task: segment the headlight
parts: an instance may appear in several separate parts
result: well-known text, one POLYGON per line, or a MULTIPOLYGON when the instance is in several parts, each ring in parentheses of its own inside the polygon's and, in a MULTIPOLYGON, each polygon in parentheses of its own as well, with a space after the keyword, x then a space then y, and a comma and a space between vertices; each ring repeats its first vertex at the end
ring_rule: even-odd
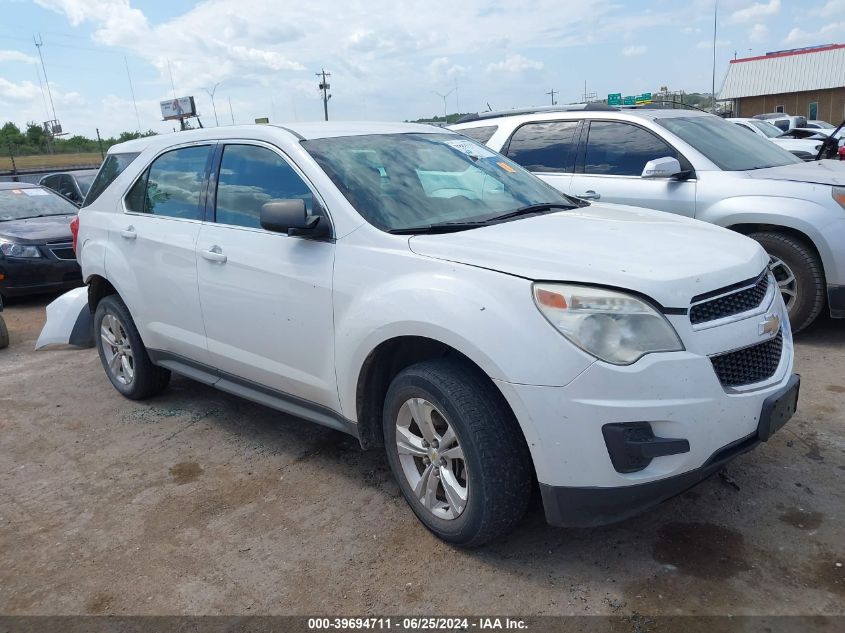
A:
POLYGON ((42 256, 36 246, 19 244, 0 239, 0 253, 7 257, 26 258, 37 258, 42 256))
POLYGON ((587 353, 607 362, 619 365, 630 365, 646 354, 654 352, 684 351, 684 347, 674 329, 664 316, 643 300, 628 294, 594 287, 546 283, 538 283, 533 286, 535 303, 548 321, 569 340, 587 353))
POLYGON ((837 203, 843 208, 845 208, 845 187, 832 187, 832 196, 837 203))

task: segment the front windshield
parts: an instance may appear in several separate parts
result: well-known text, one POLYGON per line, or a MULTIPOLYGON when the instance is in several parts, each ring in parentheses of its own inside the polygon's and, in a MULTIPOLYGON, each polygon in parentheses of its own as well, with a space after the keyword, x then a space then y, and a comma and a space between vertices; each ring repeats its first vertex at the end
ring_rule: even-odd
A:
POLYGON ((93 182, 94 178, 96 174, 88 174, 84 175, 77 175, 75 178, 83 196, 87 194, 93 182))
POLYGON ((62 197, 42 187, 31 188, 9 189, 0 190, 0 222, 41 216, 70 215, 77 213, 77 207, 62 197))
POLYGON ((446 223, 479 222, 534 205, 548 204, 573 206, 573 202, 506 158, 471 140, 457 134, 435 133, 413 133, 352 136, 309 140, 302 143, 348 200, 367 221, 386 232, 446 223))
POLYGON ((836 127, 835 126, 829 123, 822 121, 813 121, 810 127, 815 127, 823 129, 833 129, 836 127))
POLYGON ((723 171, 744 171, 802 163, 803 161, 779 146, 757 135, 749 134, 736 125, 725 121, 715 116, 682 117, 660 118, 656 122, 686 142, 705 156, 723 171))
POLYGON ((773 138, 781 136, 784 133, 777 127, 764 121, 754 120, 749 120, 748 123, 768 137, 773 138))

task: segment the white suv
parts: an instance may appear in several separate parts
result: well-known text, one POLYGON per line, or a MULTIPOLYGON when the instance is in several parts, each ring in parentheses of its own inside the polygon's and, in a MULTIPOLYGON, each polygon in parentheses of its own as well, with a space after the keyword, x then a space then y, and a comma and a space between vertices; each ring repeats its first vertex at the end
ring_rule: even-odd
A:
POLYGON ((129 399, 148 398, 165 388, 172 371, 302 418, 354 435, 364 448, 382 447, 404 497, 427 528, 448 542, 473 547, 508 531, 522 517, 537 482, 551 524, 591 526, 626 518, 690 487, 740 453, 769 438, 794 413, 798 393, 789 323, 763 248, 746 237, 700 222, 644 209, 592 206, 567 198, 504 157, 453 132, 421 125, 332 123, 214 128, 140 139, 112 147, 79 216, 77 242, 102 365, 115 388, 129 399))

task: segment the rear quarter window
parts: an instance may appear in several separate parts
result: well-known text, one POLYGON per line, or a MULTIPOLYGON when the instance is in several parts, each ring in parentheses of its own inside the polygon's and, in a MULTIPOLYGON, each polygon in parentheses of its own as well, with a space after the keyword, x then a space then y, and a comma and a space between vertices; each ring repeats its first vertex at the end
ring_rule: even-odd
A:
POLYGON ((82 207, 87 207, 97 199, 108 187, 132 162, 140 153, 123 153, 109 154, 101 166, 83 202, 82 207))
POLYGON ((494 125, 490 126, 485 126, 468 128, 456 130, 457 132, 474 140, 482 144, 486 144, 498 129, 498 126, 494 125))

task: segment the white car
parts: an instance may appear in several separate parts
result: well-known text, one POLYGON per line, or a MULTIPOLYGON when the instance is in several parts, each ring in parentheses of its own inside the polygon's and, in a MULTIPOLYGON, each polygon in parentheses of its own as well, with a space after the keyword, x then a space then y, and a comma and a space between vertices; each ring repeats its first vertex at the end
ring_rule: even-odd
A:
POLYGON ((626 518, 686 489, 769 437, 795 412, 798 390, 789 322, 763 248, 747 237, 701 222, 649 210, 583 203, 562 195, 508 159, 453 132, 417 124, 303 124, 208 128, 135 140, 111 147, 76 223, 76 246, 87 285, 98 350, 108 379, 126 398, 147 398, 165 389, 172 372, 357 437, 364 448, 381 447, 406 500, 424 525, 442 539, 463 546, 479 545, 508 531, 520 520, 538 483, 550 524, 592 526, 626 518))
POLYGON ((726 120, 764 138, 785 149, 805 161, 815 160, 822 147, 822 139, 816 138, 786 138, 783 131, 779 128, 767 121, 753 118, 731 118, 726 120))
POLYGON ((802 128, 806 126, 807 121, 806 117, 791 115, 784 113, 767 113, 753 116, 754 119, 767 121, 779 128, 784 133, 796 128, 802 128))

